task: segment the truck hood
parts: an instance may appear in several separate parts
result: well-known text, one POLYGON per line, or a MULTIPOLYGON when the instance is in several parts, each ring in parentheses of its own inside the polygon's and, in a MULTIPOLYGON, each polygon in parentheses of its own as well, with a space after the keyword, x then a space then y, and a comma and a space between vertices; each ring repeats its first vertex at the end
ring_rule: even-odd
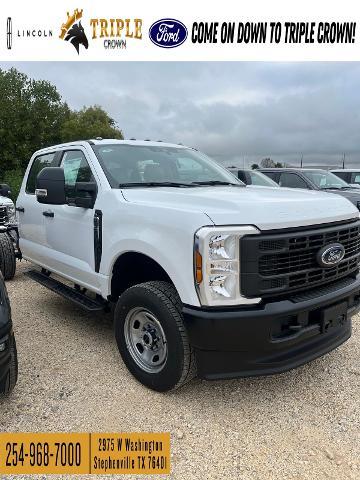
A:
MULTIPOLYGON (((218 187, 172 188, 165 187, 151 188, 130 188, 121 190, 126 201, 141 204, 152 205, 159 208, 169 208, 190 212, 201 212, 207 215, 215 225, 254 225, 263 230, 330 223, 359 217, 359 210, 346 199, 338 195, 314 191, 264 187, 260 188, 252 187, 251 189, 246 187, 216 186, 218 187)), ((173 220, 176 221, 175 211, 173 220)))
POLYGON ((13 202, 10 198, 6 197, 0 195, 0 206, 3 205, 12 205, 13 203, 13 202))

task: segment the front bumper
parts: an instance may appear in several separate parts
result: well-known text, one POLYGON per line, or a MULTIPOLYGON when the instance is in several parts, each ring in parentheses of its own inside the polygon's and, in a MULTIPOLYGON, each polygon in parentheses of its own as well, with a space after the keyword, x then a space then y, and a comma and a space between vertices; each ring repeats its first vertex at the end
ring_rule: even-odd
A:
POLYGON ((336 348, 351 336, 351 318, 360 308, 360 274, 355 278, 349 278, 339 281, 332 285, 326 286, 296 295, 288 299, 265 303, 252 307, 220 309, 203 309, 187 306, 183 306, 183 314, 190 341, 195 350, 199 377, 209 379, 230 378, 280 373, 302 365, 336 348))

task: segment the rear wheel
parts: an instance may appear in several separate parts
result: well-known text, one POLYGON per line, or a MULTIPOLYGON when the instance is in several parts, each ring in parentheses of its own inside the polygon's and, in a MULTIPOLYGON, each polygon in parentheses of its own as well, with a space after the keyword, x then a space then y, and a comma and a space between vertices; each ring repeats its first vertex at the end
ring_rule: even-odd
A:
POLYGON ((180 299, 174 287, 170 283, 159 281, 153 281, 133 286, 124 292, 119 299, 115 311, 115 334, 119 350, 127 367, 137 380, 146 386, 157 391, 166 391, 178 388, 193 378, 196 374, 195 356, 188 339, 182 316, 180 299))
POLYGON ((2 273, 5 280, 9 280, 13 278, 15 274, 16 268, 16 262, 15 251, 12 239, 10 237, 7 233, 0 233, 0 269, 2 273))

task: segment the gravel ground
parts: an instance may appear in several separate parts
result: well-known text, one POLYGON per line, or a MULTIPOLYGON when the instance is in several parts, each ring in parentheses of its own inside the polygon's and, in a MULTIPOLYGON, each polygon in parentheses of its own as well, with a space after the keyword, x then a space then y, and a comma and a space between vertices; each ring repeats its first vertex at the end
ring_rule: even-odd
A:
POLYGON ((194 381, 174 393, 160 394, 148 390, 135 381, 123 365, 114 340, 111 314, 88 314, 24 276, 29 264, 21 262, 14 280, 7 282, 19 352, 19 381, 10 399, 0 401, 0 425, 2 431, 170 431, 172 436, 172 471, 170 479, 297 479, 360 479, 360 388, 360 339, 359 318, 354 318, 354 331, 351 340, 335 351, 299 369, 277 376, 216 382, 194 381))

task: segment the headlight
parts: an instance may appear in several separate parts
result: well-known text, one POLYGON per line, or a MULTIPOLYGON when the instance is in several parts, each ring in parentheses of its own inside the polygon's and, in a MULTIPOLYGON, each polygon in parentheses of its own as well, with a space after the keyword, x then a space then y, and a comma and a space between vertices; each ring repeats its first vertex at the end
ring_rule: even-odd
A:
POLYGON ((7 211, 8 219, 9 223, 13 224, 16 223, 16 213, 14 204, 12 205, 7 205, 7 211))
POLYGON ((260 299, 247 299, 241 295, 240 278, 240 238, 245 235, 256 234, 260 232, 253 226, 242 226, 240 227, 204 227, 198 230, 195 235, 194 256, 194 271, 195 283, 199 298, 201 304, 209 306, 228 306, 242 304, 249 304, 259 303, 260 299))

